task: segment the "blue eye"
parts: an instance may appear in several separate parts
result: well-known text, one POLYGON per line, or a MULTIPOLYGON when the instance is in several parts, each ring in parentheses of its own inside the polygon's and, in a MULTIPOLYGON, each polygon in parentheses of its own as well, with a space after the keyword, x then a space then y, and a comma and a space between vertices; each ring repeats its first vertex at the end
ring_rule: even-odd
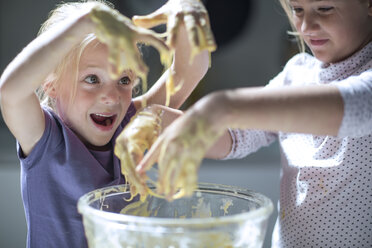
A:
POLYGON ((131 83, 131 81, 129 77, 127 76, 124 77, 119 80, 119 84, 127 85, 131 83))
POLYGON ((88 76, 83 80, 87 83, 90 84, 95 84, 99 83, 99 78, 95 75, 90 75, 88 76))

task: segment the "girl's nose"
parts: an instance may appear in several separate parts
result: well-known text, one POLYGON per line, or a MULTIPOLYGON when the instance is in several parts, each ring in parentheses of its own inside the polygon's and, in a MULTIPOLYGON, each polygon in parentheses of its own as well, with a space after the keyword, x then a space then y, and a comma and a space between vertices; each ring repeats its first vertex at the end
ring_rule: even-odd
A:
POLYGON ((301 32, 304 33, 308 33, 315 30, 317 27, 316 19, 315 18, 314 14, 310 13, 306 13, 303 18, 301 26, 301 32))
POLYGON ((114 105, 120 102, 120 95, 118 90, 115 86, 111 85, 107 85, 103 90, 101 96, 101 101, 103 104, 110 105, 114 105))

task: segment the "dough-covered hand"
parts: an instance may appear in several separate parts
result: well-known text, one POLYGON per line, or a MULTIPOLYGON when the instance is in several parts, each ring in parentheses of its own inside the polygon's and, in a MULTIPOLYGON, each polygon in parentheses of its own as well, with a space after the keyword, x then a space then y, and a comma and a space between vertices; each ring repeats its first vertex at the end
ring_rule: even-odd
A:
POLYGON ((151 147, 161 132, 161 124, 160 111, 150 107, 146 107, 135 115, 117 138, 114 151, 115 155, 121 160, 121 166, 122 174, 126 177, 126 182, 130 184, 130 189, 133 196, 140 194, 143 201, 149 191, 149 189, 146 184, 147 179, 146 175, 139 175, 136 171, 136 166, 143 157, 145 151, 151 147))
POLYGON ((144 62, 142 61, 141 56, 137 47, 137 43, 144 43, 155 47, 159 52, 163 65, 169 67, 172 60, 172 56, 167 46, 157 33, 147 29, 135 26, 130 19, 124 16, 117 11, 109 8, 101 4, 96 4, 92 9, 89 16, 96 25, 96 29, 95 33, 98 39, 109 47, 109 61, 112 66, 110 69, 111 77, 118 77, 123 71, 129 69, 142 79, 144 83, 143 86, 147 86, 146 81, 148 69, 144 62))
POLYGON ((201 1, 197 0, 169 0, 167 3, 153 13, 146 16, 134 16, 133 19, 134 24, 146 28, 150 28, 158 25, 167 23, 167 29, 166 33, 168 46, 174 50, 180 25, 184 23, 187 30, 192 49, 190 58, 191 62, 194 56, 204 50, 211 52, 216 51, 216 45, 210 25, 209 17, 207 12, 201 1))
POLYGON ((185 196, 189 196, 193 193, 197 186, 197 177, 200 164, 205 155, 211 146, 215 143, 222 133, 213 129, 204 119, 191 113, 186 113, 171 124, 157 140, 141 162, 137 167, 137 172, 142 176, 157 160, 158 164, 158 172, 157 193, 169 200, 176 199, 185 196))

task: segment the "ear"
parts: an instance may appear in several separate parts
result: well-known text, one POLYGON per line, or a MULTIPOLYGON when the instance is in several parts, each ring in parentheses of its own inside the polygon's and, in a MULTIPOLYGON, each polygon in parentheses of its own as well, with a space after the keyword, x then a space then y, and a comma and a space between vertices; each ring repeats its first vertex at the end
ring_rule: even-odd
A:
POLYGON ((44 83, 42 87, 43 87, 43 90, 47 96, 48 95, 51 98, 56 98, 57 94, 57 93, 56 89, 53 83, 53 81, 48 81, 44 83))

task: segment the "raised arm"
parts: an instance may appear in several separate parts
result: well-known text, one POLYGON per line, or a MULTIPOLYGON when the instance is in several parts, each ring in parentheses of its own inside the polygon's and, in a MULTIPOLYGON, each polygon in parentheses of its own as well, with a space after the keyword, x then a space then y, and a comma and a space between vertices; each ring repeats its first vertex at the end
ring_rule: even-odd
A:
POLYGON ((37 97, 35 91, 45 80, 48 74, 52 72, 59 62, 75 45, 79 43, 86 34, 93 32, 93 26, 87 17, 88 11, 87 11, 67 20, 57 27, 42 34, 35 39, 25 47, 7 67, 3 73, 0 80, 0 90, 1 109, 3 116, 5 122, 12 133, 19 142, 25 154, 27 155, 42 135, 45 127, 44 116, 37 97))
POLYGON ((170 72, 173 76, 175 88, 181 87, 170 99, 169 107, 175 108, 179 108, 191 93, 199 82, 207 72, 209 65, 210 53, 216 49, 216 45, 210 27, 208 13, 200 1, 196 0, 169 0, 167 3, 150 15, 144 16, 134 16, 133 20, 135 24, 147 28, 162 24, 167 22, 167 44, 175 53, 173 62, 171 66, 160 78, 148 92, 143 96, 146 100, 148 104, 165 104, 166 96, 166 82, 169 78, 170 72))
MULTIPOLYGON (((143 64, 136 46, 138 42, 144 41, 156 47, 163 53, 168 53, 169 49, 163 41, 157 37, 152 31, 134 26, 130 20, 116 11, 103 4, 95 2, 87 2, 67 9, 67 17, 32 41, 8 66, 1 78, 1 106, 4 119, 9 128, 21 145, 23 151, 27 155, 42 135, 44 130, 44 116, 34 90, 44 83, 48 75, 52 72, 65 56, 89 34, 94 33, 99 41, 107 45, 109 49, 109 60, 111 65, 108 69, 112 77, 117 77, 124 69, 131 69, 138 75, 144 78, 146 69, 143 64)), ((52 86, 49 94, 56 94, 52 86)), ((61 18, 58 14, 57 19, 61 18)))

